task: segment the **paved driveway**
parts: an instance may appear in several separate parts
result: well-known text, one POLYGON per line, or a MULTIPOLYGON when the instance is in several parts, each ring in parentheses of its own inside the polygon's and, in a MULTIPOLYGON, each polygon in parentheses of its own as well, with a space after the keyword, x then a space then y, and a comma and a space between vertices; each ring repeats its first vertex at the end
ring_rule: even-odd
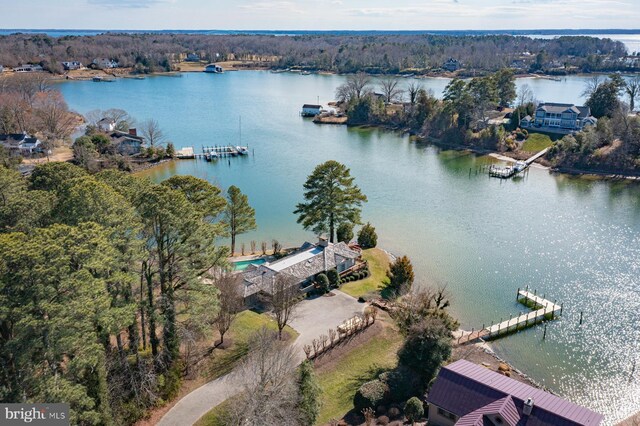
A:
MULTIPOLYGON (((306 358, 302 349, 305 344, 309 344, 322 334, 327 334, 328 330, 336 327, 346 320, 363 311, 365 304, 358 303, 356 299, 338 290, 333 290, 334 296, 327 297, 323 296, 305 300, 299 303, 295 317, 289 325, 299 332, 299 336, 294 343, 298 349, 298 362, 302 362, 306 358)), ((191 425, 210 410, 228 398, 240 392, 241 388, 238 380, 233 371, 228 374, 206 384, 186 395, 173 407, 167 412, 159 422, 158 426, 182 426, 191 425)))
POLYGON ((329 329, 334 329, 348 319, 357 314, 361 314, 365 306, 365 303, 359 303, 355 298, 344 293, 338 290, 332 290, 333 296, 322 296, 311 299, 306 299, 299 304, 295 313, 295 318, 290 322, 290 326, 296 330, 300 335, 295 343, 300 349, 306 344, 310 344, 313 340, 323 334, 327 334, 329 329))

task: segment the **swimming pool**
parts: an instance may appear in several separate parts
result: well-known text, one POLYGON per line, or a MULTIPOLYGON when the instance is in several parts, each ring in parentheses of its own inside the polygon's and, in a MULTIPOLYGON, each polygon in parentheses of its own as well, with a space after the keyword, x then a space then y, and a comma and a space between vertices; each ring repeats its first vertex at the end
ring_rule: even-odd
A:
POLYGON ((266 260, 262 258, 257 258, 259 259, 245 260, 241 261, 233 262, 233 269, 236 271, 242 271, 246 269, 248 265, 253 264, 258 265, 266 263, 266 260))

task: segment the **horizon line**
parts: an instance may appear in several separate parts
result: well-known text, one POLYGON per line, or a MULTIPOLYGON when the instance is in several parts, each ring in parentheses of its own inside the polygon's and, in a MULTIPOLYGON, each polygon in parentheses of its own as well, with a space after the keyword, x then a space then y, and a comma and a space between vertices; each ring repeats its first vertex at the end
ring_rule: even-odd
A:
POLYGON ((571 32, 596 32, 612 34, 615 32, 633 32, 640 33, 640 28, 547 28, 515 29, 511 28, 497 29, 383 29, 284 29, 221 29, 217 28, 207 29, 195 29, 191 28, 185 29, 171 28, 155 29, 111 29, 89 28, 0 28, 0 31, 67 31, 90 32, 165 32, 178 31, 183 32, 194 31, 199 32, 206 31, 213 32, 217 31, 224 32, 316 32, 373 32, 386 33, 393 32, 397 33, 410 32, 421 32, 425 33, 434 32, 480 32, 489 33, 510 32, 519 33, 542 32, 573 31, 571 32))

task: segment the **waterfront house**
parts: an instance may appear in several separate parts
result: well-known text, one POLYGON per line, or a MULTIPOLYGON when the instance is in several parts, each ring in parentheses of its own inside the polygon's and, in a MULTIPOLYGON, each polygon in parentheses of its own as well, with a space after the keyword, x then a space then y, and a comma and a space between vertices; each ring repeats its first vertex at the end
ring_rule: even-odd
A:
POLYGON ((322 109, 322 105, 308 104, 304 104, 302 107, 301 115, 305 117, 313 117, 321 113, 322 109))
POLYGON ((105 117, 101 119, 101 120, 97 122, 97 128, 101 131, 106 133, 114 131, 116 127, 116 123, 113 119, 105 117))
POLYGON ((118 62, 114 60, 106 58, 97 58, 92 61, 93 66, 94 65, 100 69, 109 69, 118 68, 119 66, 118 62))
POLYGON ((81 62, 77 61, 66 61, 61 63, 65 71, 74 70, 78 70, 82 68, 83 66, 81 62))
POLYGON ((145 144, 143 136, 137 136, 137 130, 133 128, 126 132, 115 130, 109 133, 108 135, 111 140, 112 145, 119 154, 129 156, 139 155, 145 144))
POLYGON ((200 60, 200 56, 194 53, 191 53, 187 55, 185 61, 190 62, 199 62, 200 60))
POLYGON ((279 260, 258 265, 249 265, 242 274, 242 292, 248 307, 260 302, 261 296, 267 296, 273 293, 273 286, 278 275, 283 274, 295 278, 292 282, 300 287, 301 292, 307 292, 313 289, 313 284, 317 274, 335 268, 341 276, 346 274, 363 264, 361 260, 361 253, 359 249, 350 247, 345 242, 331 243, 321 237, 317 244, 306 242, 297 250, 291 254, 279 260))
POLYGON ((204 72, 209 73, 222 73, 223 71, 222 67, 219 66, 219 65, 212 63, 205 66, 204 72))
POLYGON ((16 72, 36 72, 43 71, 43 67, 41 65, 35 64, 25 64, 27 65, 22 65, 12 69, 16 72))
POLYGON ((460 360, 446 366, 441 369, 427 396, 429 425, 440 426, 471 426, 475 425, 508 426, 524 425, 531 426, 597 426, 604 420, 602 415, 541 390, 492 371, 486 368, 465 360, 460 360))
POLYGON ((462 63, 459 61, 455 59, 451 58, 449 58, 442 66, 443 69, 447 71, 454 72, 462 68, 462 63))
POLYGON ((37 137, 33 137, 24 132, 25 133, 11 134, 0 134, 0 142, 5 149, 14 154, 27 155, 31 155, 35 153, 42 152, 42 142, 37 137))
POLYGON ((586 126, 597 124, 597 119, 591 115, 590 107, 584 106, 576 106, 572 104, 552 103, 541 103, 537 108, 533 118, 528 116, 523 119, 520 124, 522 128, 536 128, 542 131, 552 133, 567 134, 582 130, 586 126))

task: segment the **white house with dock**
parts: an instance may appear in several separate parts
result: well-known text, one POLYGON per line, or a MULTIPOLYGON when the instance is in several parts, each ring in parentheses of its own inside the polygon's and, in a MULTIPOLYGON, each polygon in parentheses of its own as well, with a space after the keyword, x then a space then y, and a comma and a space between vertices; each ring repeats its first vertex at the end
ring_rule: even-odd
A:
POLYGON ((304 117, 314 117, 322 112, 322 105, 312 104, 304 104, 302 107, 301 115, 304 117))
POLYGON ((206 64, 204 71, 206 73, 223 73, 223 68, 216 64, 212 63, 207 65, 206 64))
POLYGON ((588 126, 597 124, 597 119, 591 115, 591 111, 589 107, 585 106, 577 106, 572 104, 552 103, 541 103, 537 108, 534 117, 526 116, 521 120, 520 125, 522 128, 533 129, 537 129, 543 132, 562 134, 567 134, 579 131, 588 126))

